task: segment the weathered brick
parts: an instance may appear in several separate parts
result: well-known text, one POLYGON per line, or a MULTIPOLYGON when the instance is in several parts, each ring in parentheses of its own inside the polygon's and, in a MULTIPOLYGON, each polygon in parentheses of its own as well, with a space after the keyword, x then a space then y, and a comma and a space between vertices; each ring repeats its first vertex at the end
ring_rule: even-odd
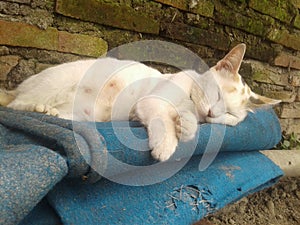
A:
POLYGON ((0 46, 0 55, 8 55, 9 53, 9 49, 5 46, 0 46))
POLYGON ((102 24, 124 29, 147 33, 158 34, 159 32, 159 22, 148 15, 146 13, 138 12, 126 5, 120 5, 105 3, 95 0, 56 0, 56 12, 57 12, 63 15, 83 20, 102 24))
POLYGON ((295 56, 290 55, 282 52, 282 53, 277 56, 274 60, 274 65, 279 66, 291 68, 298 69, 300 70, 300 58, 295 56))
POLYGON ((293 134, 292 133, 296 134, 298 139, 300 139, 300 119, 293 119, 293 123, 291 123, 287 130, 288 135, 289 134, 293 134))
POLYGON ((296 97, 295 101, 298 102, 300 102, 300 88, 298 88, 296 97))
POLYGON ((96 37, 89 36, 80 34, 71 34, 67 32, 61 31, 60 30, 58 37, 58 43, 57 50, 63 52, 70 52, 81 55, 87 55, 97 57, 101 55, 106 53, 107 49, 107 45, 105 41, 96 37))
POLYGON ((229 34, 232 37, 231 48, 240 43, 246 43, 247 47, 246 52, 246 58, 250 58, 265 62, 270 62, 270 60, 274 58, 274 56, 278 55, 278 51, 276 47, 270 46, 269 42, 262 40, 263 39, 256 35, 247 34, 246 36, 245 32, 238 29, 226 26, 225 29, 225 33, 229 34))
POLYGON ((253 70, 252 79, 260 83, 264 83, 281 85, 283 86, 288 85, 288 80, 287 78, 274 73, 275 72, 269 71, 266 69, 256 68, 254 69, 253 70))
POLYGON ((206 17, 210 17, 212 18, 214 14, 214 5, 211 1, 201 0, 203 1, 198 1, 197 5, 193 7, 190 11, 206 17))
POLYGON ((35 8, 39 7, 37 8, 47 9, 51 11, 52 12, 55 5, 55 1, 51 0, 31 0, 31 7, 35 8))
POLYGON ((188 7, 188 2, 185 0, 154 0, 157 2, 171 6, 182 10, 186 10, 190 7, 188 7))
POLYGON ((290 119, 285 119, 279 118, 279 120, 282 131, 286 133, 288 129, 290 123, 290 119))
POLYGON ((274 22, 272 19, 253 19, 252 17, 243 15, 222 4, 218 2, 215 2, 215 16, 214 18, 218 23, 228 25, 228 26, 240 29, 249 33, 261 36, 265 36, 268 32, 268 30, 274 22))
POLYGON ((249 2, 249 6, 255 10, 261 12, 261 13, 269 15, 283 22, 290 23, 296 14, 296 11, 292 4, 288 1, 275 0, 271 1, 254 0, 250 0, 249 2))
POLYGON ((292 34, 288 32, 290 31, 285 30, 273 29, 268 35, 268 39, 284 46, 291 48, 295 50, 300 50, 300 33, 296 33, 292 34))
POLYGON ((211 17, 212 19, 214 12, 214 5, 211 1, 205 0, 195 2, 195 4, 191 4, 191 1, 187 0, 156 0, 154 1, 159 2, 163 4, 169 5, 176 8, 186 11, 198 14, 207 17, 211 17))
POLYGON ((0 44, 15 46, 28 47, 33 47, 51 50, 56 50, 53 46, 57 46, 58 34, 57 30, 53 28, 49 28, 46 30, 41 30, 34 26, 23 23, 3 21, 0 20, 0 30, 4 30, 7 32, 0 32, 0 44))
POLYGON ((300 138, 300 119, 279 119, 282 130, 283 131, 287 134, 291 134, 293 133, 298 135, 298 138, 300 138))
POLYGON ((207 30, 196 27, 191 26, 181 23, 170 23, 166 24, 162 24, 162 28, 163 32, 159 35, 170 38, 190 43, 203 45, 205 46, 209 46, 213 48, 226 51, 229 49, 230 43, 230 37, 223 32, 215 30, 207 30))
POLYGON ((288 104, 283 105, 280 115, 281 118, 300 118, 300 103, 291 103, 293 104, 290 104, 286 105, 288 104))
POLYGON ((14 2, 26 4, 30 4, 31 0, 5 0, 9 2, 14 2))
POLYGON ((291 0, 291 2, 296 8, 300 9, 300 0, 291 0))
POLYGON ((36 62, 35 68, 35 72, 36 74, 50 67, 56 66, 52 64, 37 63, 36 62))
POLYGON ((0 44, 4 45, 24 47, 29 47, 41 49, 52 50, 90 56, 97 57, 105 53, 107 49, 107 43, 100 38, 92 37, 87 35, 73 34, 61 31, 50 27, 45 30, 42 30, 34 26, 25 23, 2 21, 0 19, 0 30, 4 30, 7 32, 0 32, 0 44))
POLYGON ((297 71, 292 71, 288 72, 286 69, 276 68, 272 67, 267 64, 251 60, 249 60, 244 63, 250 64, 251 70, 251 75, 253 80, 258 82, 261 83, 265 83, 277 85, 282 86, 287 86, 291 85, 297 87, 295 86, 300 86, 300 79, 299 72, 297 71))
POLYGON ((12 69, 13 68, 17 65, 20 58, 19 56, 9 55, 5 56, 0 56, 0 80, 6 80, 8 74, 12 69))
POLYGON ((294 25, 295 27, 300 29, 300 15, 298 12, 296 18, 295 16, 294 25))

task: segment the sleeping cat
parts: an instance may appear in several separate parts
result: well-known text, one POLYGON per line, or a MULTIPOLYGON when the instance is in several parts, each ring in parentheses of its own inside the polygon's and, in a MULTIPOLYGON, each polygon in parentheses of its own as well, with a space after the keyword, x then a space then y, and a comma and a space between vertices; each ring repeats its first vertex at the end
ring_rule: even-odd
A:
POLYGON ((258 107, 277 104, 281 101, 267 98, 253 93, 248 85, 244 83, 238 72, 246 49, 245 44, 240 44, 235 47, 218 63, 203 74, 199 74, 191 70, 183 71, 173 74, 162 74, 157 70, 138 62, 111 58, 105 58, 67 63, 47 69, 36 75, 32 76, 19 85, 14 91, 0 91, 0 104, 18 110, 32 111, 44 113, 62 118, 83 121, 96 121, 100 122, 114 120, 138 120, 146 126, 149 137, 149 146, 152 150, 151 154, 156 160, 165 161, 174 153, 179 140, 186 141, 193 139, 199 122, 219 123, 233 126, 244 120, 248 111, 252 111, 258 107))

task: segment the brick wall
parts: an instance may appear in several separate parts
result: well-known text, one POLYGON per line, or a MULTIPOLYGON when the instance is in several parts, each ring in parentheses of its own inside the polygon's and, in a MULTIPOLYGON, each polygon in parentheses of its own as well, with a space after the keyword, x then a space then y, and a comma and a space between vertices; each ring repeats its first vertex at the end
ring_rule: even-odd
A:
POLYGON ((83 58, 96 57, 119 45, 138 40, 153 39, 172 41, 188 47, 210 64, 221 58, 228 50, 236 44, 242 42, 247 44, 246 59, 242 66, 242 74, 251 87, 258 93, 271 97, 282 99, 283 103, 276 109, 283 128, 288 134, 293 132, 300 135, 300 0, 275 0, 271 1, 253 0, 146 0, 1 0, 0 5, 0 86, 11 89, 27 77, 40 71, 52 65, 83 58))

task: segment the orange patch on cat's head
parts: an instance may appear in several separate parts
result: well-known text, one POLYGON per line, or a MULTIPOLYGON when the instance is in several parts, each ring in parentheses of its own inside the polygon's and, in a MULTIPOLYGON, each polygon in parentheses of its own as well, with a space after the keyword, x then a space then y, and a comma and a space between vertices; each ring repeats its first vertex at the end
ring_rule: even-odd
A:
POLYGON ((237 88, 233 86, 225 86, 224 89, 224 91, 228 92, 226 93, 231 93, 238 92, 237 88))

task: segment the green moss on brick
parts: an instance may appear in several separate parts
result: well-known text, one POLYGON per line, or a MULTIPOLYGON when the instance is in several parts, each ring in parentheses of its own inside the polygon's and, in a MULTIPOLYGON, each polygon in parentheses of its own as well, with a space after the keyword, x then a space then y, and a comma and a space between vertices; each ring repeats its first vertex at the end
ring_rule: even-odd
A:
POLYGON ((207 17, 213 17, 214 9, 214 4, 210 1, 199 1, 195 8, 196 9, 192 9, 191 12, 194 12, 200 15, 207 17))
POLYGON ((53 46, 57 46, 58 34, 57 30, 53 28, 49 28, 46 30, 41 30, 37 27, 28 24, 15 22, 4 21, 0 21, 0 30, 7 32, 0 32, 0 44, 7 45, 15 46, 30 47, 41 48, 49 50, 54 50, 53 46))
POLYGON ((294 33, 296 34, 293 34, 289 33, 289 31, 285 29, 279 30, 281 29, 274 29, 268 34, 267 38, 272 41, 274 42, 295 50, 300 50, 300 34, 294 33))
POLYGON ((176 8, 183 10, 187 10, 188 8, 188 4, 186 0, 154 0, 157 2, 164 4, 169 5, 176 8))
POLYGON ((299 12, 295 18, 294 22, 294 26, 299 29, 300 29, 300 15, 299 12))
POLYGON ((98 57, 107 52, 107 43, 103 40, 101 38, 93 37, 87 35, 73 34, 55 29, 56 28, 48 28, 45 30, 40 29, 35 26, 24 23, 3 21, 0 20, 0 30, 4 30, 7 32, 0 32, 0 44, 4 45, 22 47, 26 47, 65 52, 89 56, 98 57))
POLYGON ((105 3, 101 2, 97 0, 57 0, 56 11, 61 14, 75 18, 98 23, 115 27, 131 30, 140 32, 158 34, 159 30, 159 22, 151 17, 147 13, 140 11, 136 11, 130 7, 124 5, 120 5, 105 3))
POLYGON ((198 3, 192 6, 190 3, 192 1, 188 0, 156 0, 154 1, 159 2, 163 4, 169 5, 176 8, 186 11, 198 14, 202 16, 209 17, 213 18, 214 9, 214 5, 212 2, 212 1, 207 0, 203 0, 196 2, 198 3))
POLYGON ((261 12, 261 13, 269 15, 283 22, 290 23, 295 15, 296 15, 296 11, 290 1, 276 0, 269 1, 265 0, 250 0, 249 2, 249 6, 255 10, 261 12))
POLYGON ((269 29, 269 26, 273 23, 270 21, 264 21, 255 19, 251 17, 248 17, 239 13, 234 11, 226 6, 216 2, 215 6, 216 8, 215 16, 215 20, 220 23, 223 24, 236 28, 243 30, 249 33, 257 35, 262 36, 266 35, 267 31, 267 26, 269 29))
POLYGON ((85 55, 94 57, 98 57, 106 53, 107 49, 107 43, 103 40, 98 38, 80 34, 71 34, 67 32, 61 31, 60 30, 58 37, 59 38, 58 42, 58 46, 57 50, 63 52, 69 52, 81 55, 85 55))
POLYGON ((162 36, 190 43, 203 45, 212 47, 216 49, 227 51, 230 45, 230 37, 227 35, 221 30, 222 31, 217 31, 218 28, 216 27, 215 26, 213 30, 207 30, 196 27, 195 27, 180 23, 173 23, 169 24, 163 24, 162 28, 163 28, 164 32, 160 35, 162 36))
POLYGON ((266 71, 256 70, 255 70, 252 75, 252 79, 255 81, 263 83, 270 83, 269 77, 267 76, 266 71))

